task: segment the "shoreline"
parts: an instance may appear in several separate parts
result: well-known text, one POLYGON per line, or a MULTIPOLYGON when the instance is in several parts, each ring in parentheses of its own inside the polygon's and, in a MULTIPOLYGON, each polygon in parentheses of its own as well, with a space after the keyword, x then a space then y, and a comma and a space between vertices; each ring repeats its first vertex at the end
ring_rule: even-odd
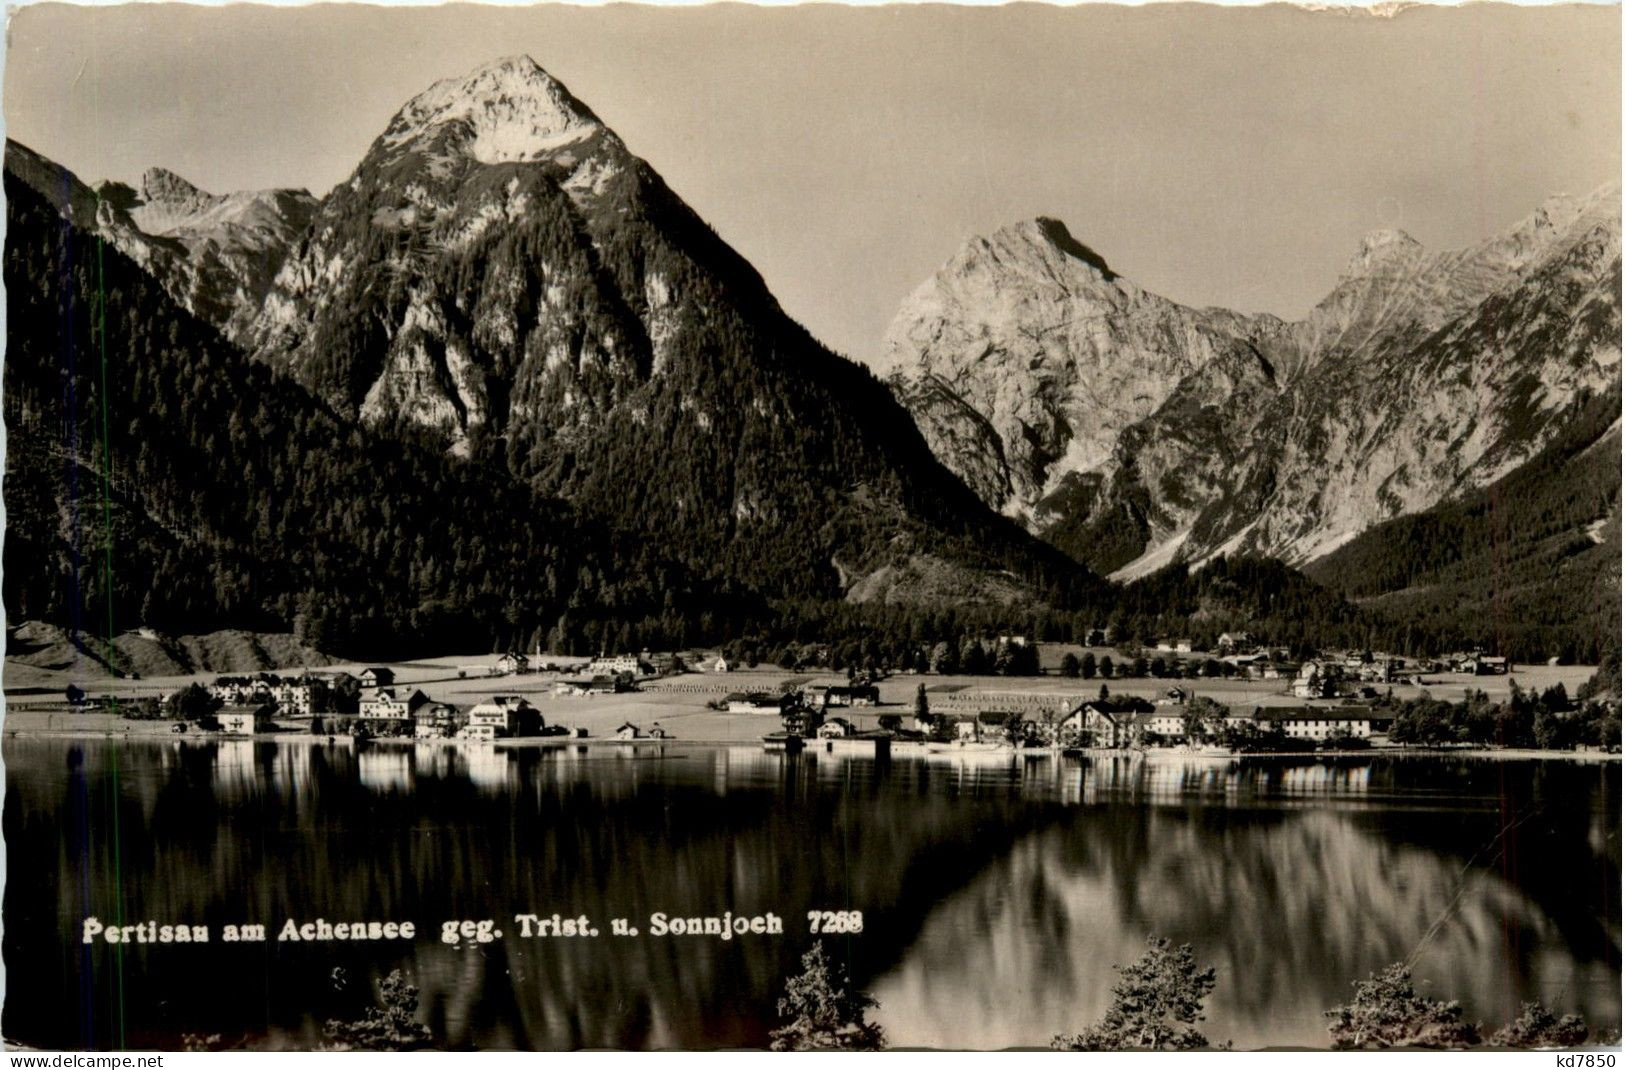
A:
MULTIPOLYGON (((1248 759, 1457 758, 1512 760, 1562 760, 1591 763, 1621 762, 1622 754, 1591 750, 1570 751, 1515 748, 1451 747, 1433 748, 1390 746, 1348 750, 1303 750, 1263 753, 1215 753, 1175 748, 1126 749, 1082 748, 1082 758, 1142 758, 1150 762, 1183 761, 1225 762, 1248 759)), ((80 728, 24 728, 3 730, 4 739, 57 739, 196 742, 207 743, 242 742, 358 747, 354 736, 345 734, 319 735, 294 731, 240 734, 198 732, 172 733, 168 729, 115 731, 80 728)), ((488 747, 494 751, 555 749, 576 746, 635 748, 655 746, 681 746, 715 748, 759 747, 760 739, 686 737, 623 739, 601 737, 541 736, 488 741, 371 737, 363 744, 368 747, 449 746, 461 748, 488 747)), ((962 750, 949 744, 933 750, 924 742, 892 741, 892 756, 971 757, 988 760, 1005 758, 1035 760, 1066 758, 1054 748, 1009 748, 962 750)), ((806 739, 802 753, 873 752, 867 739, 806 739)), ((169 722, 129 722, 133 725, 165 725, 169 722)))

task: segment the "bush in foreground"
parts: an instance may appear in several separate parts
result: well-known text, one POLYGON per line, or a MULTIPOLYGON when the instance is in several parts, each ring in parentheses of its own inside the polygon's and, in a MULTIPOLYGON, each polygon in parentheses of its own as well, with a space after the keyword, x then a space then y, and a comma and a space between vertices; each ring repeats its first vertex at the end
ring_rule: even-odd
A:
POLYGON ((329 1050, 397 1051, 418 1049, 427 1046, 432 1036, 427 1026, 417 1021, 415 1017, 418 1004, 418 989, 407 981, 399 969, 390 973, 380 985, 378 1004, 367 1008, 360 1018, 347 1022, 334 1019, 327 1022, 324 1031, 330 1043, 329 1050))
POLYGON ((1514 1022, 1497 1031, 1490 1039, 1490 1045, 1501 1047, 1532 1048, 1562 1048, 1578 1046, 1586 1041, 1590 1031, 1584 1020, 1577 1015, 1570 1014, 1559 1018, 1537 1001, 1524 1003, 1522 1013, 1514 1022))
POLYGON ((1419 995, 1412 984, 1410 970, 1402 963, 1395 963, 1355 984, 1354 1002, 1325 1012, 1332 1021, 1329 1027, 1333 1048, 1344 1050, 1399 1047, 1462 1048, 1480 1043, 1478 1025, 1464 1020, 1459 1002, 1432 999, 1419 995))

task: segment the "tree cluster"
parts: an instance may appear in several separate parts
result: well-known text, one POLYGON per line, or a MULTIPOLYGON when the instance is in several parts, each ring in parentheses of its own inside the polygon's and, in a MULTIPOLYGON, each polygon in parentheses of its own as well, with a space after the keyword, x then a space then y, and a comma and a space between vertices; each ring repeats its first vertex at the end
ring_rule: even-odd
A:
POLYGON ((1453 1048, 1475 1046, 1480 1040, 1479 1026, 1464 1019, 1460 1003, 1424 997, 1415 991, 1409 968, 1398 962, 1355 984, 1354 1001, 1326 1012, 1331 1021, 1328 1028, 1334 1049, 1374 1049, 1398 1047, 1453 1048))
POLYGON ((1513 680, 1507 702, 1494 702, 1481 690, 1453 703, 1426 695, 1391 705, 1395 718, 1388 737, 1395 743, 1429 746, 1464 744, 1567 750, 1583 745, 1619 747, 1622 730, 1617 708, 1598 701, 1588 701, 1575 706, 1560 683, 1538 694, 1522 689, 1513 680))
POLYGON ((398 1051, 421 1049, 430 1045, 432 1034, 428 1027, 417 1020, 418 989, 408 981, 400 970, 394 970, 381 981, 376 1003, 366 1006, 357 1018, 350 1020, 331 1019, 325 1024, 324 1031, 328 1041, 327 1050, 398 1051))

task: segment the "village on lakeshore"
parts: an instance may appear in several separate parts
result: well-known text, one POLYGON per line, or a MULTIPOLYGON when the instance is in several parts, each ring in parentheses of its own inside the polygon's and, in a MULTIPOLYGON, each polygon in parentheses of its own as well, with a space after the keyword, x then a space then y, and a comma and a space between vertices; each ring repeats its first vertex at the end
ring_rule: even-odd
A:
POLYGON ((147 680, 105 680, 46 694, 41 687, 7 691, 7 732, 297 737, 368 743, 395 740, 531 745, 553 742, 756 742, 773 751, 809 746, 933 752, 1198 749, 1215 753, 1288 753, 1452 746, 1618 752, 1618 691, 1597 684, 1595 667, 1515 664, 1476 650, 1417 660, 1371 651, 1325 651, 1300 661, 1244 632, 1225 633, 1206 651, 1179 637, 1147 646, 1115 647, 1102 629, 1090 646, 1044 643, 1009 634, 977 641, 951 672, 936 672, 926 657, 897 670, 870 657, 833 671, 815 648, 766 665, 737 649, 602 654, 588 658, 509 651, 501 655, 147 680))

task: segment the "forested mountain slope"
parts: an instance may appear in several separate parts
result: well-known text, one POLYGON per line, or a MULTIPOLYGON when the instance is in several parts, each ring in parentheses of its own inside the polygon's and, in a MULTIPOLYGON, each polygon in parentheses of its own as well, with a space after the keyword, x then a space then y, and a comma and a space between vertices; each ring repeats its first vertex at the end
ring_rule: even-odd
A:
POLYGON ((1582 405, 1557 438, 1530 462, 1492 484, 1428 510, 1382 523, 1305 569, 1312 578, 1399 622, 1413 635, 1455 635, 1463 646, 1476 642, 1521 658, 1556 656, 1585 663, 1594 662, 1620 639, 1620 392, 1617 388, 1582 405))
POLYGON ((1100 589, 1088 572, 988 509, 934 458, 903 409, 869 371, 826 350, 786 316, 760 278, 583 104, 527 57, 511 57, 431 87, 402 108, 349 177, 324 199, 281 271, 248 340, 257 356, 297 378, 348 420, 421 429, 463 456, 503 450, 512 473, 617 527, 644 531, 699 573, 729 577, 773 595, 915 600, 1018 601, 1032 594, 1065 600, 1100 589))
POLYGON ((760 601, 693 578, 652 543, 578 518, 568 506, 542 497, 501 469, 448 457, 438 445, 367 432, 245 355, 171 300, 163 285, 100 237, 59 212, 8 168, 5 264, 9 331, 3 383, 7 433, 4 598, 10 620, 45 619, 91 635, 113 635, 138 623, 180 633, 230 626, 273 630, 292 626, 302 640, 322 649, 364 657, 527 641, 548 628, 583 647, 603 642, 675 644, 730 632, 744 616, 762 613, 760 601))

